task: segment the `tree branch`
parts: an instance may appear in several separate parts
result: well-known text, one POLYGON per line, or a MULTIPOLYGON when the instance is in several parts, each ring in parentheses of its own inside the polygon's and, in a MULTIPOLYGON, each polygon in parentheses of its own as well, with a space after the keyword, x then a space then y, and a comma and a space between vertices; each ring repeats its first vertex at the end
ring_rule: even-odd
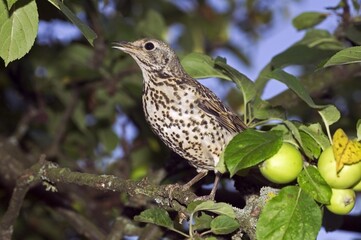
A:
POLYGON ((16 181, 16 185, 13 192, 8 208, 1 220, 0 225, 0 239, 11 239, 13 231, 13 226, 18 216, 23 203, 23 201, 29 189, 34 186, 40 182, 40 178, 37 178, 34 174, 34 170, 39 168, 40 164, 38 163, 31 168, 25 171, 21 177, 16 181))
POLYGON ((129 196, 139 195, 143 195, 155 200, 157 204, 168 210, 171 209, 178 211, 183 211, 185 206, 194 200, 197 196, 190 191, 183 191, 179 189, 170 190, 167 185, 157 186, 151 183, 146 179, 139 181, 126 180, 110 175, 98 175, 86 173, 74 172, 67 168, 61 168, 51 162, 45 160, 44 154, 37 163, 30 168, 24 171, 17 181, 12 195, 10 201, 9 206, 0 223, 0 235, 1 239, 11 239, 13 231, 13 227, 18 216, 27 192, 32 187, 42 182, 47 186, 47 190, 56 190, 52 184, 61 183, 67 183, 76 184, 80 186, 87 186, 98 190, 118 192, 127 192, 129 196), (172 199, 168 199, 171 194, 172 199))
MULTIPOLYGON (((301 77, 301 83, 306 89, 312 97, 317 98, 324 90, 329 88, 333 86, 336 86, 346 81, 350 81, 354 77, 360 75, 361 69, 357 63, 352 65, 348 65, 333 67, 309 74, 301 77)), ((294 108, 299 105, 302 101, 292 90, 287 90, 269 100, 270 103, 275 106, 281 106, 286 109, 294 108)))

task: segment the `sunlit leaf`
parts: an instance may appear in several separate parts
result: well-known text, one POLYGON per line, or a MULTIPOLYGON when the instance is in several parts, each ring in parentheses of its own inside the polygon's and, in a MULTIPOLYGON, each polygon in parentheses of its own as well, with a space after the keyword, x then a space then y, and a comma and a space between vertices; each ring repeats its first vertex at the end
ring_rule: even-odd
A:
POLYGON ((315 140, 320 147, 324 150, 330 146, 331 144, 328 138, 327 137, 324 133, 320 124, 318 123, 314 124, 312 124, 308 126, 301 125, 300 127, 300 131, 302 131, 306 133, 315 140))
POLYGON ((317 201, 323 204, 329 204, 330 199, 332 194, 331 188, 327 183, 322 177, 317 169, 313 166, 309 166, 305 168, 304 168, 302 172, 298 175, 297 180, 298 183, 302 189, 303 190, 311 196, 317 201))
POLYGON ((85 37, 89 43, 93 46, 94 41, 97 37, 96 33, 87 25, 82 22, 66 5, 64 5, 62 1, 58 0, 48 0, 48 1, 61 11, 62 11, 65 16, 75 25, 76 25, 85 37))
POLYGON ((213 77, 220 78, 228 80, 232 80, 230 78, 219 70, 215 68, 214 67, 214 61, 210 56, 200 53, 195 53, 195 52, 185 56, 181 61, 181 63, 184 68, 188 74, 189 74, 194 78, 208 78, 213 77))
POLYGON ((237 220, 228 216, 222 215, 221 216, 217 216, 210 224, 211 230, 214 234, 218 234, 220 235, 224 234, 228 234, 235 231, 236 230, 240 227, 240 225, 237 220))
POLYGON ((192 228, 194 230, 198 230, 209 229, 211 225, 211 221, 213 220, 213 217, 203 212, 202 212, 200 216, 195 216, 193 220, 194 220, 194 224, 192 228))
POLYGON ((306 32, 304 37, 299 41, 294 44, 282 52, 273 57, 270 64, 274 68, 281 68, 292 65, 308 65, 312 64, 317 65, 322 62, 329 58, 333 55, 338 51, 344 48, 343 44, 331 34, 328 31, 316 29, 311 29, 306 32))
POLYGON ((303 100, 309 107, 317 109, 322 109, 318 111, 326 125, 327 126, 329 126, 338 121, 340 117, 340 114, 336 107, 332 105, 316 105, 311 97, 299 80, 299 79, 292 75, 280 69, 276 69, 267 75, 269 76, 267 77, 275 79, 284 83, 303 100))
POLYGON ((340 113, 336 107, 332 105, 329 105, 322 109, 323 110, 318 111, 321 116, 323 120, 327 127, 333 124, 339 120, 341 116, 340 113))
POLYGON ((301 130, 299 130, 302 143, 302 148, 304 152, 309 159, 318 159, 321 153, 321 148, 314 138, 307 133, 301 130))
POLYGON ((161 226, 171 229, 173 229, 173 223, 167 211, 163 209, 159 208, 151 208, 153 209, 148 209, 142 212, 141 213, 141 214, 134 217, 134 220, 137 221, 151 223, 161 226))
POLYGON ((265 132, 261 132, 251 129, 247 129, 234 137, 229 143, 226 148, 224 152, 224 157, 226 165, 230 172, 231 176, 232 176, 238 171, 246 168, 251 167, 256 165, 277 153, 282 144, 282 133, 275 131, 265 132))
POLYGON ((207 211, 219 214, 225 215, 231 218, 235 218, 235 214, 233 209, 232 206, 226 203, 221 203, 223 202, 218 203, 209 200, 207 201, 199 201, 189 204, 187 208, 187 211, 191 213, 194 213, 198 211, 207 211))
POLYGON ((275 69, 275 70, 268 74, 268 78, 275 79, 285 84, 294 92, 305 102, 311 107, 314 108, 323 108, 320 106, 316 105, 305 88, 299 80, 294 76, 280 69, 275 69))
POLYGON ((332 145, 335 158, 336 162, 336 171, 338 172, 342 169, 345 164, 353 164, 358 162, 361 161, 361 143, 355 140, 349 140, 348 136, 345 133, 342 129, 337 129, 333 136, 333 145, 332 145))
POLYGON ((257 224, 256 234, 258 240, 278 240, 301 239, 316 239, 316 238, 321 227, 322 219, 322 214, 320 208, 314 200, 306 193, 296 186, 288 186, 281 190, 278 195, 269 200, 263 208, 257 224))
POLYGON ((5 62, 5 66, 11 62, 24 56, 30 50, 34 43, 37 34, 38 28, 38 21, 39 23, 36 1, 34 0, 24 2, 27 4, 15 4, 10 11, 7 8, 4 1, 0 1, 0 34, 1 38, 0 51, 0 56, 5 62))
POLYGON ((299 131, 298 127, 295 125, 297 124, 288 120, 287 120, 285 121, 284 122, 284 123, 290 131, 291 131, 292 135, 296 141, 297 142, 301 144, 302 147, 302 141, 299 131))
POLYGON ((361 120, 360 118, 357 122, 356 127, 357 136, 357 140, 360 141, 361 139, 361 120))
POLYGON ((323 66, 323 67, 327 67, 337 65, 349 64, 354 63, 360 63, 361 61, 361 46, 354 46, 356 47, 352 47, 344 49, 338 52, 329 59, 323 66))
POLYGON ((8 11, 9 10, 11 10, 12 6, 18 1, 20 0, 7 0, 8 11))

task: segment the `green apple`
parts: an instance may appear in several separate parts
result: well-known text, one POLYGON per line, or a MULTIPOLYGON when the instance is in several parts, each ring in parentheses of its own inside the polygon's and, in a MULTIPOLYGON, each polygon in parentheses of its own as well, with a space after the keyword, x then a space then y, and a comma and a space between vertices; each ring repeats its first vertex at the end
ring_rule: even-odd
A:
POLYGON ((353 208, 355 204, 356 196, 355 192, 351 189, 332 189, 332 194, 329 205, 326 205, 326 208, 330 211, 336 214, 343 215, 348 214, 353 208))
POLYGON ((352 187, 353 190, 356 191, 361 191, 361 182, 360 180, 357 184, 352 187))
POLYGON ((332 146, 326 149, 322 152, 318 161, 318 169, 321 175, 325 180, 332 188, 343 189, 350 188, 356 184, 361 180, 361 162, 355 163, 357 164, 344 165, 342 169, 336 174, 336 163, 333 152, 332 146))
POLYGON ((297 148, 292 145, 288 143, 283 143, 283 144, 277 153, 270 158, 266 160, 259 165, 260 170, 263 176, 272 182, 282 184, 288 183, 296 179, 298 175, 301 171, 303 166, 303 162, 302 157, 300 153, 297 148))

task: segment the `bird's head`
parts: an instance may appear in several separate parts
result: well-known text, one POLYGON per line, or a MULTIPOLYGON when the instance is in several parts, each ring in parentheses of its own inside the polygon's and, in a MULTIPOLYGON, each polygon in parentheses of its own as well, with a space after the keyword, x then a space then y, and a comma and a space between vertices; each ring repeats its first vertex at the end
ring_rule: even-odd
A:
POLYGON ((127 53, 130 54, 137 63, 144 73, 155 72, 165 72, 169 73, 173 72, 182 71, 182 68, 180 64, 177 56, 173 50, 165 43, 159 40, 153 39, 142 39, 132 42, 128 42, 122 41, 114 43, 113 48, 118 49, 127 53))

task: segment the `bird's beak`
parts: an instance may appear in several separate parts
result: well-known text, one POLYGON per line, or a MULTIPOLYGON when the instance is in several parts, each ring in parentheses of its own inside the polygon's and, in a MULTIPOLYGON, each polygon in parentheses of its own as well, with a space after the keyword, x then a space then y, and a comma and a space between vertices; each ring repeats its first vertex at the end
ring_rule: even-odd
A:
POLYGON ((134 52, 134 51, 136 48, 131 42, 121 41, 117 42, 114 42, 112 46, 112 48, 118 49, 127 53, 129 53, 134 52))

